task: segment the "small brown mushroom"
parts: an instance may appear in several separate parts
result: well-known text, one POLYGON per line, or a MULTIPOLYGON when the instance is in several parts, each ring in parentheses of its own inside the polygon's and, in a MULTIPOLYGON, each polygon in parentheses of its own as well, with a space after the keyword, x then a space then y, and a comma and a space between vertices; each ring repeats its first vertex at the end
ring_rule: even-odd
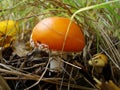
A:
POLYGON ((92 71, 93 77, 95 75, 96 76, 103 80, 108 81, 111 77, 111 70, 110 65, 108 61, 108 57, 104 54, 100 53, 96 54, 95 54, 92 59, 91 58, 88 62, 89 65, 93 67, 91 73, 92 71))
POLYGON ((88 62, 89 65, 97 67, 104 67, 108 62, 108 58, 105 54, 97 53, 99 54, 95 54, 92 59, 91 58, 88 62))

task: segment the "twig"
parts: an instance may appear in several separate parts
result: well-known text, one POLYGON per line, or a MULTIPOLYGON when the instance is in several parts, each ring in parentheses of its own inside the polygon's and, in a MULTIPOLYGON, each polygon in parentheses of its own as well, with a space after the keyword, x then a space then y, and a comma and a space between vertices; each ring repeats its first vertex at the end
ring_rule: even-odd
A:
POLYGON ((32 78, 36 80, 38 80, 39 76, 31 74, 32 75, 28 74, 24 74, 24 73, 13 70, 10 71, 10 70, 1 69, 0 67, 0 72, 1 72, 13 75, 18 75, 23 76, 28 78, 32 78))
POLYGON ((49 57, 49 60, 46 66, 44 71, 38 81, 29 87, 23 90, 28 90, 40 83, 40 82, 45 74, 49 65, 49 64, 51 60, 49 57))

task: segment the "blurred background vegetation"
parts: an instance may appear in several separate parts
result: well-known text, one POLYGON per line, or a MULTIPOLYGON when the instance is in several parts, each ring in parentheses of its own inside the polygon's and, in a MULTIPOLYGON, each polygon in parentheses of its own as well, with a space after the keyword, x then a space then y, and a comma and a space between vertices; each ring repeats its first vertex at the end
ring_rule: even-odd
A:
MULTIPOLYGON (((17 20, 19 23, 20 28, 23 32, 26 30, 32 30, 36 23, 37 23, 42 19, 46 17, 53 16, 71 17, 73 13, 82 8, 91 6, 92 5, 96 5, 102 3, 106 3, 113 0, 20 0, 22 1, 16 0, 0 0, 0 20, 10 20, 8 19, 17 20)), ((98 29, 103 28, 104 28, 104 31, 116 37, 120 38, 120 32, 119 27, 120 27, 119 23, 120 17, 120 12, 119 8, 120 8, 119 2, 115 2, 104 6, 103 8, 99 7, 97 9, 95 8, 90 9, 92 10, 87 10, 77 14, 75 17, 76 21, 80 24, 81 24, 84 29, 83 31, 86 33, 87 32, 95 33, 101 31, 98 29)))
MULTIPOLYGON (((74 12, 82 8, 91 6, 92 5, 96 5, 102 3, 106 3, 110 1, 108 0, 20 0, 22 1, 16 0, 0 0, 0 20, 10 20, 8 19, 16 20, 18 21, 20 25, 20 29, 24 30, 33 29, 33 28, 35 25, 37 23, 42 19, 46 17, 53 16, 59 16, 68 17, 70 18, 74 12)), ((82 24, 83 28, 86 28, 90 30, 88 31, 92 31, 94 32, 99 31, 99 26, 104 26, 106 31, 113 35, 118 37, 119 39, 120 37, 119 33, 120 35, 119 29, 120 25, 119 24, 120 17, 119 13, 120 13, 119 7, 120 9, 119 2, 115 2, 117 3, 113 3, 106 5, 102 8, 100 7, 96 9, 97 8, 90 9, 92 10, 87 10, 81 13, 78 13, 75 17, 79 24, 82 24)), ((113 0, 109 0, 111 1, 113 0)), ((86 31, 85 29, 84 31, 86 31)))
POLYGON ((86 66, 87 59, 88 59, 87 55, 91 56, 99 52, 105 53, 110 59, 112 63, 112 66, 115 66, 119 71, 120 69, 120 1, 118 0, 0 0, 0 21, 7 20, 16 20, 19 24, 19 29, 22 31, 18 33, 18 34, 20 38, 21 39, 25 41, 29 42, 31 32, 34 26, 41 20, 47 17, 52 16, 59 16, 71 18, 72 15, 77 11, 83 8, 88 7, 94 5, 98 5, 97 9, 96 6, 89 10, 85 10, 75 15, 74 19, 83 29, 84 34, 86 39, 86 45, 83 51, 83 55, 82 59, 86 60, 84 62, 86 66), (115 1, 108 4, 101 6, 99 6, 99 4, 103 3, 107 3, 111 1, 115 1))

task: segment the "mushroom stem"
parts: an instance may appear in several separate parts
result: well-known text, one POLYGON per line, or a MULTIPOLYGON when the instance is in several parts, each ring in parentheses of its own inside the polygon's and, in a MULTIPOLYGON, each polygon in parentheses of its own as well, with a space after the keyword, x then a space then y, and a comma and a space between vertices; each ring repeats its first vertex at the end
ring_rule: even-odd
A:
POLYGON ((61 62, 61 58, 58 56, 54 57, 51 57, 50 62, 50 71, 53 72, 62 72, 63 70, 63 62, 61 62))
POLYGON ((63 59, 65 59, 66 60, 67 59, 67 53, 64 53, 62 54, 62 58, 61 58, 61 55, 60 52, 57 51, 53 51, 51 52, 50 71, 52 71, 52 72, 62 72, 64 67, 64 62, 62 62, 63 61, 63 59), (64 58, 62 59, 62 58, 64 58))

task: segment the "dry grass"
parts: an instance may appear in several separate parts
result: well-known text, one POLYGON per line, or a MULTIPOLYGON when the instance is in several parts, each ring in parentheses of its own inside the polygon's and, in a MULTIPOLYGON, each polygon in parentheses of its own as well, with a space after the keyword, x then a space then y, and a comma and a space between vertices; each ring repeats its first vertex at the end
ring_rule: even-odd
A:
MULTIPOLYGON (((10 47, 6 48, 2 48, 0 51, 0 57, 1 61, 0 66, 0 70, 1 74, 7 81, 12 90, 29 90, 29 88, 33 88, 37 90, 46 90, 44 89, 52 90, 50 89, 59 90, 97 90, 97 89, 94 84, 88 80, 81 70, 81 68, 86 68, 84 69, 89 71, 86 73, 91 73, 91 70, 89 64, 88 66, 88 61, 94 54, 99 53, 103 53, 107 55, 109 59, 110 64, 112 73, 111 76, 113 81, 118 85, 120 85, 120 79, 119 81, 120 73, 120 23, 119 25, 120 19, 120 5, 119 7, 120 2, 119 0, 115 0, 108 2, 104 0, 20 0, 0 0, 0 20, 8 20, 10 19, 18 21, 21 32, 18 32, 18 39, 10 47), (50 16, 61 16, 70 18, 75 20, 83 29, 84 34, 86 39, 86 44, 84 50, 81 52, 76 54, 72 53, 71 54, 67 56, 67 61, 61 60, 65 65, 64 70, 61 74, 61 72, 57 73, 51 73, 49 69, 49 64, 51 56, 52 58, 51 52, 47 53, 34 49, 31 47, 29 41, 31 32, 36 23, 37 23, 44 18, 48 17, 50 16), (18 45, 20 45, 21 50, 20 48, 18 51, 14 49, 18 49, 18 45), (23 52, 27 52, 28 53, 23 53, 23 52), (51 76, 48 74, 52 74, 51 76)), ((68 29, 69 31, 69 26, 68 29)))

